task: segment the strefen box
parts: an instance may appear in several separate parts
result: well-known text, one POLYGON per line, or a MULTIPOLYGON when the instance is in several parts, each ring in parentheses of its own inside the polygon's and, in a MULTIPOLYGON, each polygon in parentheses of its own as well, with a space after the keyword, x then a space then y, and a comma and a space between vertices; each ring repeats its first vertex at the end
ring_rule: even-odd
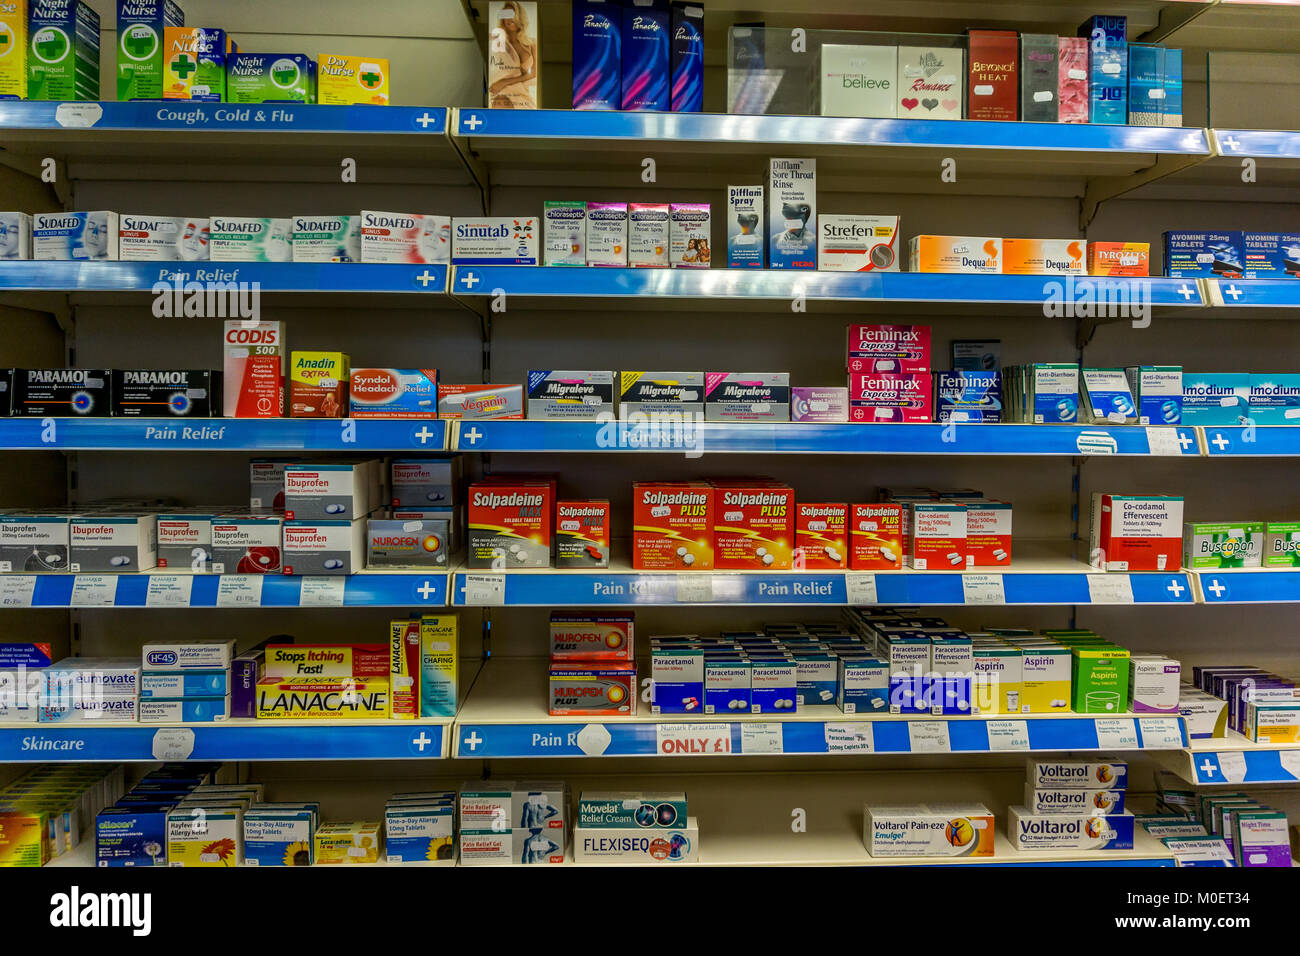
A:
POLYGON ((25 98, 32 100, 67 101, 100 101, 100 16, 88 3, 77 0, 29 0, 26 32, 29 43, 26 53, 27 65, 27 85, 25 98))
POLYGON ((563 829, 538 829, 512 828, 501 830, 467 830, 462 828, 459 835, 459 864, 464 866, 517 864, 521 865, 561 864, 566 862, 565 833, 563 829))
POLYGON ((188 570, 198 573, 212 571, 212 539, 211 528, 214 515, 210 513, 160 514, 158 518, 158 538, 157 565, 158 569, 188 570))
POLYGON ((671 203, 670 208, 670 265, 674 268, 711 268, 711 207, 709 203, 671 203))
POLYGON ((1089 62, 1089 80, 1090 122, 1096 124, 1124 125, 1127 120, 1127 75, 1128 61, 1127 38, 1127 18, 1123 16, 1094 16, 1079 26, 1078 36, 1088 40, 1089 62))
POLYGON ((932 857, 990 857, 994 855, 994 815, 982 804, 947 804, 937 803, 900 806, 864 806, 864 845, 869 855, 875 858, 932 857))
POLYGON ((1209 569, 1261 567, 1265 534, 1263 522, 1251 521, 1229 522, 1212 523, 1185 523, 1183 531, 1183 567, 1190 569, 1209 569))
POLYGON ((679 791, 647 792, 627 791, 583 791, 579 797, 575 825, 587 829, 614 830, 629 828, 662 830, 681 826, 688 816, 687 793, 679 791))
POLYGON ((960 47, 931 47, 899 46, 898 51, 898 63, 896 93, 897 105, 897 116, 939 120, 961 120, 963 113, 963 80, 965 73, 965 50, 960 47))
POLYGON ((744 268, 763 269, 766 263, 766 240, 764 234, 764 189, 763 185, 743 186, 728 185, 727 190, 727 268, 732 269, 744 268))
POLYGON ((285 103, 314 104, 317 99, 317 63, 313 58, 304 54, 251 53, 235 53, 229 58, 227 70, 227 102, 240 104, 285 103))
POLYGON ((767 180, 768 196, 768 262, 771 269, 816 269, 816 222, 816 159, 779 159, 769 159, 767 180))
POLYGON ((639 827, 615 829, 590 829, 579 826, 574 829, 574 862, 607 865, 641 865, 696 863, 699 857, 698 823, 695 818, 687 818, 673 829, 648 831, 639 827))
POLYGON ((851 373, 877 372, 888 373, 922 373, 931 371, 931 331, 930 326, 862 324, 847 326, 847 370, 851 373))
POLYGON ((705 421, 790 421, 790 389, 788 372, 710 372, 705 374, 705 421))
POLYGON ((276 514, 230 514, 214 518, 212 525, 212 572, 219 574, 280 574, 283 518, 276 514))
POLYGON ((898 246, 900 219, 896 216, 822 215, 818 216, 818 242, 817 267, 819 271, 852 272, 887 271, 895 272, 900 270, 900 254, 898 246))
POLYGON ((287 520, 283 525, 282 566, 284 575, 350 575, 365 567, 366 541, 366 522, 363 518, 355 520, 287 520))
POLYGON ((235 651, 234 638, 184 641, 156 640, 146 642, 143 647, 143 667, 144 671, 223 670, 228 669, 235 651))
POLYGON ((438 369, 352 368, 349 385, 349 413, 351 418, 416 419, 433 419, 437 417, 438 369))
POLYGON ((1097 423, 1130 424, 1137 420, 1137 411, 1125 370, 1118 368, 1081 368, 1080 373, 1080 421, 1085 424, 1097 423))
POLYGON ((222 412, 222 372, 214 370, 113 369, 110 376, 113 417, 165 417, 164 413, 171 416, 197 418, 220 417, 222 412))
POLYGON ((1124 369, 1129 387, 1137 408, 1138 424, 1174 425, 1181 423, 1183 399, 1183 371, 1181 366, 1137 366, 1124 369))
POLYGON ((209 222, 206 218, 162 217, 122 214, 119 219, 119 254, 121 261, 207 261, 209 257, 209 222))
POLYGON ((360 217, 355 215, 333 216, 321 216, 299 215, 292 219, 292 256, 294 262, 361 262, 360 217))
POLYGON ((13 369, 11 381, 11 413, 15 416, 105 417, 111 413, 110 372, 106 369, 13 369))
POLYGON ((1036 788, 1098 790, 1125 790, 1127 786, 1127 762, 1052 761, 1028 760, 1027 765, 1027 784, 1036 788))
POLYGON ((237 262, 286 262, 293 260, 293 220, 286 218, 257 218, 214 216, 209 221, 210 260, 214 261, 237 262))
POLYGON ((222 722, 229 718, 231 699, 228 695, 219 697, 191 697, 180 699, 140 699, 137 708, 139 723, 209 723, 222 722))
MULTIPOLYGON (((65 514, 51 514, 34 512, 29 514, 0 514, 0 572, 55 573, 69 571, 69 516, 65 514)), ((0 660, 0 666, 9 666, 9 661, 0 660)))
POLYGON ((623 267, 628 266, 628 204, 616 202, 586 202, 587 231, 586 236, 586 266, 623 267))
POLYGON ((239 49, 224 30, 199 27, 169 26, 164 29, 164 54, 163 99, 203 102, 226 102, 227 61, 239 49))
MULTIPOLYGON (((543 266, 585 266, 587 262, 587 203, 582 201, 546 201, 544 205, 543 222, 543 266)), ((575 13, 579 6, 575 3, 575 13)))
POLYGON ((964 274, 1002 274, 1002 239, 994 237, 966 237, 919 235, 911 238, 909 249, 909 271, 918 272, 964 274))
POLYGON ((1020 75, 1021 81, 1020 100, 1021 120, 1026 121, 1054 123, 1058 121, 1059 63, 1059 39, 1057 35, 1022 34, 1020 38, 1020 75))
POLYGON ((576 110, 617 110, 621 109, 622 39, 622 0, 576 0, 572 4, 572 108, 576 110))
POLYGON ((832 44, 826 43, 821 46, 821 116, 893 118, 897 115, 898 99, 896 88, 898 73, 898 50, 897 46, 832 44))
POLYGON ((573 371, 529 370, 527 383, 528 397, 527 415, 529 419, 556 420, 594 420, 605 414, 612 414, 614 406, 614 386, 613 373, 606 371, 573 371))
POLYGON ((459 265, 490 264, 508 264, 534 266, 539 264, 540 223, 536 217, 499 217, 469 218, 453 217, 452 222, 452 263, 459 265))
POLYGON ((1011 806, 1007 812, 1007 835, 1016 851, 1091 850, 1101 851, 1133 849, 1134 817, 1127 811, 1109 814, 1037 812, 1022 806, 1011 806))
POLYGON ((621 47, 622 69, 621 110, 669 111, 671 107, 670 73, 671 69, 671 10, 669 0, 623 0, 621 47))
POLYGON ((444 264, 451 262, 452 246, 451 232, 452 222, 450 217, 420 214, 373 211, 362 210, 360 228, 361 261, 367 263, 444 264))
POLYGON ((376 470, 381 466, 375 459, 351 463, 294 463, 285 466, 285 519, 350 521, 365 517, 382 504, 373 495, 376 485, 376 470))
POLYGON ((163 70, 163 40, 166 27, 184 26, 184 11, 172 0, 117 0, 116 101, 123 102, 137 100, 162 100, 163 70))
POLYGON ((1009 239, 1002 239, 1003 262, 1002 273, 1010 275, 1086 275, 1085 261, 1087 241, 1079 239, 1009 239))
POLYGON ((628 266, 635 268, 667 268, 672 264, 670 211, 674 207, 667 203, 628 203, 628 266))
MULTIPOLYGON (((1261 564, 1265 567, 1300 567, 1300 522, 1285 522, 1270 521, 1265 524, 1264 544, 1261 564)), ((4 519, 0 517, 0 547, 4 542, 3 536, 5 528, 4 519)))
POLYGON ((32 259, 39 260, 117 261, 119 257, 119 218, 117 213, 108 211, 83 212, 35 213, 32 218, 32 259))
POLYGON ((1281 373, 1258 374, 1251 373, 1248 400, 1251 420, 1260 425, 1284 425, 1300 423, 1300 375, 1281 373))
POLYGON ((797 422, 836 423, 848 422, 849 410, 849 389, 841 387, 794 387, 791 391, 791 421, 797 422))
POLYGON ((1244 278, 1244 269, 1242 254, 1243 233, 1239 231, 1205 232, 1169 231, 1163 233, 1164 261, 1164 276, 1179 278, 1244 278))
POLYGON ((967 118, 975 120, 1012 121, 1019 119, 1018 107, 1020 88, 1018 68, 1019 36, 1015 31, 993 30, 968 30, 967 118))
POLYGON ((69 570, 75 573, 94 572, 140 572, 156 567, 157 529, 157 514, 127 513, 114 513, 100 516, 76 516, 69 521, 69 570))
POLYGON ((1251 417, 1250 410, 1251 377, 1249 373, 1183 373, 1181 423, 1190 426, 1239 425, 1251 417))
POLYGON ((704 372, 668 371, 624 371, 619 373, 619 408, 625 414, 669 415, 704 417, 704 372))
POLYGON ((1126 791, 1122 789, 1094 789, 1037 787, 1027 783, 1024 789, 1024 806, 1035 814, 1046 813, 1107 815, 1124 812, 1126 791))
POLYGON ((474 385, 449 384, 440 382, 438 386, 438 396, 437 417, 443 419, 471 420, 478 419, 524 419, 524 389, 522 385, 496 385, 492 384, 474 385))
POLYGON ((321 53, 318 58, 317 101, 324 105, 349 105, 353 104, 390 105, 389 62, 386 58, 327 53, 321 53))
POLYGON ((0 212, 0 261, 28 260, 32 258, 32 216, 26 213, 25 212, 0 212))

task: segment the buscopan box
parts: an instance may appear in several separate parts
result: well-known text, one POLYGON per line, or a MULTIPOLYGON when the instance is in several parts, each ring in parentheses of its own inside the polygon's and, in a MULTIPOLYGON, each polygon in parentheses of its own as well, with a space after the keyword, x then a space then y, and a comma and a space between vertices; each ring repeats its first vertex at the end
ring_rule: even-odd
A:
POLYGON ((869 855, 876 858, 921 857, 990 857, 994 855, 994 816, 986 807, 980 804, 947 804, 938 803, 900 806, 865 806, 863 841, 869 855))
POLYGON ((35 213, 32 222, 32 259, 37 260, 117 260, 119 256, 119 219, 117 213, 108 211, 87 212, 35 213))
POLYGON ((1052 812, 1036 812, 1022 806, 1008 807, 1007 824, 1007 835, 1013 847, 1020 851, 1076 850, 1124 850, 1133 848, 1134 816, 1128 812, 1096 815, 1089 811, 1068 813, 1052 812))
POLYGON ((205 261, 209 259, 209 222, 207 218, 165 217, 121 214, 119 226, 119 252, 121 261, 205 261))
POLYGON ((694 818, 687 818, 673 828, 649 831, 633 827, 615 829, 576 827, 573 836, 575 862, 609 865, 651 865, 659 863, 673 864, 698 862, 699 854, 698 821, 694 818))

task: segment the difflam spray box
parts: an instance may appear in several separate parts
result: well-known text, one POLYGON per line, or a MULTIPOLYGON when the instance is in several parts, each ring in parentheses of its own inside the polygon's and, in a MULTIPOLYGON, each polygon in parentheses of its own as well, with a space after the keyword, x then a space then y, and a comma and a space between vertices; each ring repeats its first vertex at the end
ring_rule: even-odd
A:
POLYGON ((760 185, 748 186, 727 186, 727 268, 764 268, 766 260, 766 244, 763 233, 764 211, 764 187, 760 185))
POLYGON ((816 269, 816 159, 775 159, 769 160, 768 173, 769 207, 768 224, 768 254, 770 269, 816 269))

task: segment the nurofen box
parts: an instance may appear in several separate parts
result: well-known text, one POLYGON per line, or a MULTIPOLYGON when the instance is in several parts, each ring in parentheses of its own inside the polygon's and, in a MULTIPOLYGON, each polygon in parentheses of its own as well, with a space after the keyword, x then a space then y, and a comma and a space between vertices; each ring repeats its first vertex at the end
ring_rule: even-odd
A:
POLYGON ((287 262, 293 259, 293 220, 286 218, 258 218, 214 216, 209 219, 209 256, 212 261, 239 262, 287 262))
POLYGON ((768 262, 771 269, 813 269, 817 268, 816 159, 773 159, 768 163, 768 262))
POLYGON ((446 569, 449 558, 450 547, 450 529, 448 520, 432 519, 370 519, 366 521, 366 568, 411 569, 446 569))
POLYGON ((896 502, 850 505, 849 567, 853 570, 897 570, 902 568, 905 555, 903 532, 904 513, 907 506, 896 502))
POLYGON ((1238 522, 1185 523, 1183 531, 1183 567, 1193 569, 1261 567, 1265 531, 1263 522, 1242 521, 1238 522))
POLYGON ((587 203, 582 201, 546 201, 544 205, 543 224, 543 266, 585 266, 587 262, 586 254, 587 236, 587 203))
POLYGON ((385 58, 322 53, 318 58, 317 99, 321 105, 349 105, 353 104, 386 105, 390 104, 389 61, 385 58))
POLYGON ((920 235, 912 237, 910 244, 909 272, 968 274, 999 274, 1003 273, 1002 260, 1002 238, 920 235))
POLYGON ((586 202, 586 266, 624 267, 628 266, 628 204, 616 202, 586 202))
POLYGON ((357 520, 300 520, 286 521, 283 527, 282 567, 284 575, 349 575, 365 567, 364 558, 366 551, 366 528, 365 519, 357 520))
POLYGON ((157 547, 157 514, 125 513, 112 513, 98 516, 73 516, 69 522, 69 570, 75 573, 86 572, 138 572, 156 567, 157 547))
POLYGON ((1164 276, 1178 278, 1243 278, 1242 231, 1199 232, 1167 231, 1163 234, 1164 248, 1164 276))
POLYGON ((937 803, 902 806, 864 806, 864 844, 869 855, 875 858, 929 857, 990 857, 994 855, 994 815, 982 804, 945 804, 937 803))
POLYGON ((118 245, 120 261, 207 261, 209 257, 209 221, 205 218, 164 217, 123 214, 119 217, 118 245))
POLYGON ((484 420, 488 419, 507 420, 524 418, 524 389, 522 385, 470 384, 457 384, 438 382, 438 394, 437 417, 444 419, 484 420))
POLYGON ((83 212, 35 213, 32 217, 32 260, 116 261, 119 257, 119 218, 117 213, 106 211, 83 212))
POLYGON ((670 265, 675 268, 711 268, 711 207, 709 203, 671 203, 670 208, 670 265))
POLYGON ((548 678, 549 715, 557 716, 635 715, 638 693, 635 663, 583 661, 552 661, 548 678))
POLYGON ((1087 274, 1093 276, 1120 277, 1148 277, 1150 273, 1149 243, 1088 241, 1087 246, 1087 274))
POLYGON ((712 569, 714 565, 714 529, 715 489, 706 482, 638 482, 633 485, 632 567, 636 570, 675 570, 712 569))
POLYGON ((670 264, 670 203, 628 203, 628 265, 635 268, 668 268, 670 264))
POLYGON ((289 383, 290 389, 290 418, 342 418, 348 415, 348 390, 350 378, 350 360, 346 354, 339 352, 309 352, 293 351, 290 357, 289 383))
POLYGON ((1002 273, 1010 275, 1086 275, 1085 260, 1087 241, 1079 239, 1048 239, 1002 239, 1003 264, 1002 273))
POLYGON ((172 0, 119 0, 117 6, 116 101, 123 102, 138 100, 161 100, 163 96, 164 36, 166 27, 184 26, 184 11, 172 0))
POLYGON ((236 53, 227 60, 227 102, 243 104, 262 104, 289 103, 314 104, 317 99, 317 63, 313 58, 304 54, 278 53, 236 53))
POLYGON ((1068 813, 1058 812, 1036 812, 1022 806, 1011 806, 1007 812, 1007 832, 1012 845, 1019 851, 1082 850, 1124 850, 1133 848, 1134 816, 1127 811, 1096 816, 1089 811, 1068 813))
POLYGON ((157 564, 158 569, 174 569, 207 572, 211 570, 212 557, 211 528, 213 517, 211 513, 190 514, 160 514, 157 523, 158 533, 157 564))
POLYGON ((372 495, 375 484, 373 471, 381 466, 377 460, 348 463, 292 463, 285 466, 285 518, 304 520, 354 520, 365 517, 381 505, 372 495))
MULTIPOLYGON (((1265 567, 1300 567, 1300 522, 1282 521, 1270 521, 1265 524, 1263 553, 1261 563, 1265 567)), ((0 545, 3 545, 4 519, 0 519, 0 545)))
POLYGON ((110 371, 106 369, 14 369, 12 375, 11 413, 16 416, 107 417, 111 412, 110 371))
POLYGON ((1100 762, 1061 760, 1028 760, 1027 765, 1027 785, 1035 788, 1097 790, 1125 790, 1127 786, 1127 762, 1100 762))
POLYGON ((452 262, 458 265, 490 264, 539 265, 540 224, 536 217, 503 217, 471 218, 453 217, 452 222, 452 262))
POLYGON ((614 407, 614 374, 608 371, 529 370, 527 384, 528 399, 527 414, 529 419, 556 420, 596 419, 603 414, 612 414, 614 407))
POLYGON ((862 372, 849 374, 849 421, 866 423, 893 422, 898 423, 933 421, 933 400, 932 379, 929 373, 862 372))
POLYGON ((797 502, 795 506, 795 546, 793 556, 793 568, 800 570, 833 570, 848 568, 849 548, 849 505, 842 503, 817 503, 797 502))
POLYGON ((364 418, 433 419, 437 417, 438 369, 352 368, 350 376, 348 392, 350 418, 364 418))
POLYGON ((898 216, 842 215, 821 214, 818 218, 818 271, 844 272, 899 271, 901 255, 898 242, 900 221, 898 216))
POLYGON ((763 269, 766 262, 766 240, 764 234, 764 189, 763 185, 743 186, 729 186, 727 190, 727 268, 734 269, 740 268, 763 269))
POLYGON ((292 253, 294 262, 361 262, 360 217, 355 215, 333 216, 321 216, 299 215, 292 219, 292 253))
POLYGON ((796 387, 791 389, 791 421, 798 422, 831 423, 844 423, 848 421, 849 407, 849 390, 844 387, 796 387))
POLYGON ((704 393, 705 377, 703 372, 673 371, 624 371, 619 373, 619 407, 624 414, 669 414, 701 418, 704 414, 704 393))
POLYGON ((931 327, 918 325, 887 325, 866 324, 847 326, 847 372, 862 373, 874 372, 904 374, 923 373, 931 371, 931 327))
POLYGON ((1090 526, 1090 564, 1108 571, 1141 571, 1172 570, 1179 567, 1182 549, 1183 498, 1173 496, 1127 496, 1095 492, 1092 496, 1092 508, 1090 526))
POLYGON ((165 26, 164 31, 164 68, 162 98, 166 100, 183 100, 201 102, 225 102, 227 61, 239 49, 223 29, 177 26, 165 26))
POLYGON ((718 569, 781 570, 791 568, 795 534, 793 487, 774 484, 715 482, 714 503, 714 567, 718 569))
POLYGON ((468 541, 467 564, 469 568, 504 570, 523 568, 545 568, 551 566, 553 546, 554 484, 541 481, 502 481, 470 484, 467 520, 468 541))
POLYGON ((552 612, 550 619, 550 656, 553 661, 597 660, 602 661, 634 661, 634 617, 630 614, 594 612, 590 613, 564 613, 552 612))
POLYGON ((701 711, 704 698, 704 651, 697 649, 676 648, 672 649, 651 649, 651 713, 656 714, 685 713, 697 713, 701 711))
POLYGON ((966 509, 966 550, 969 568, 1004 567, 1010 565, 1012 552, 1012 505, 1007 502, 988 499, 971 499, 962 501, 966 509))
POLYGON ((1181 366, 1140 366, 1125 368, 1128 384, 1137 408, 1138 424, 1145 425, 1150 424, 1163 425, 1180 424, 1182 416, 1183 394, 1183 372, 1181 366))
POLYGON ((452 221, 450 217, 422 214, 374 211, 363 210, 360 215, 360 238, 361 262, 368 263, 444 264, 452 261, 452 221))
POLYGON ((282 517, 271 514, 246 514, 242 515, 225 515, 214 518, 211 528, 212 540, 212 572, 219 574, 277 574, 281 573, 282 517))
POLYGON ((775 421, 788 422, 790 418, 790 397, 789 374, 784 372, 707 372, 705 376, 705 420, 726 422, 747 421, 775 421))
MULTIPOLYGON (((0 212, 0 261, 27 260, 32 259, 32 218, 29 214, 21 212, 0 212)), ((0 74, 0 83, 2 83, 2 74, 0 74)), ((5 98, 0 94, 0 100, 5 98)))
POLYGON ((611 533, 610 528, 610 506, 608 500, 599 499, 575 500, 558 500, 556 507, 556 568, 596 568, 609 566, 611 533))

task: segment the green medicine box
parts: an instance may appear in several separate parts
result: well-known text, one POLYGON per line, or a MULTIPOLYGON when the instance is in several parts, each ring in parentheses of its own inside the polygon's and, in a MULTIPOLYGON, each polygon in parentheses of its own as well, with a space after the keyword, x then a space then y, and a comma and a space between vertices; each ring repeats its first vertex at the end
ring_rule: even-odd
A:
POLYGON ((1118 714, 1126 712, 1129 680, 1129 650, 1111 645, 1090 645, 1077 645, 1071 649, 1072 661, 1072 679, 1073 711, 1077 713, 1100 714, 1118 714))
POLYGON ((117 7, 118 42, 116 52, 116 99, 121 102, 137 100, 159 100, 163 99, 164 47, 165 28, 184 26, 184 13, 173 0, 118 0, 117 7))
POLYGON ((285 103, 315 104, 317 97, 317 65, 315 60, 303 54, 262 54, 236 53, 227 62, 227 102, 244 104, 285 103))
POLYGON ((1264 522, 1189 523, 1184 524, 1183 547, 1183 567, 1191 569, 1260 567, 1265 535, 1264 522))
POLYGON ((1271 521, 1266 524, 1264 535, 1264 544, 1261 564, 1265 567, 1300 567, 1300 522, 1279 522, 1271 521))
POLYGON ((28 38, 27 93, 30 100, 71 101, 96 101, 100 99, 100 20, 98 14, 84 2, 61 0, 34 0, 30 8, 28 38))

